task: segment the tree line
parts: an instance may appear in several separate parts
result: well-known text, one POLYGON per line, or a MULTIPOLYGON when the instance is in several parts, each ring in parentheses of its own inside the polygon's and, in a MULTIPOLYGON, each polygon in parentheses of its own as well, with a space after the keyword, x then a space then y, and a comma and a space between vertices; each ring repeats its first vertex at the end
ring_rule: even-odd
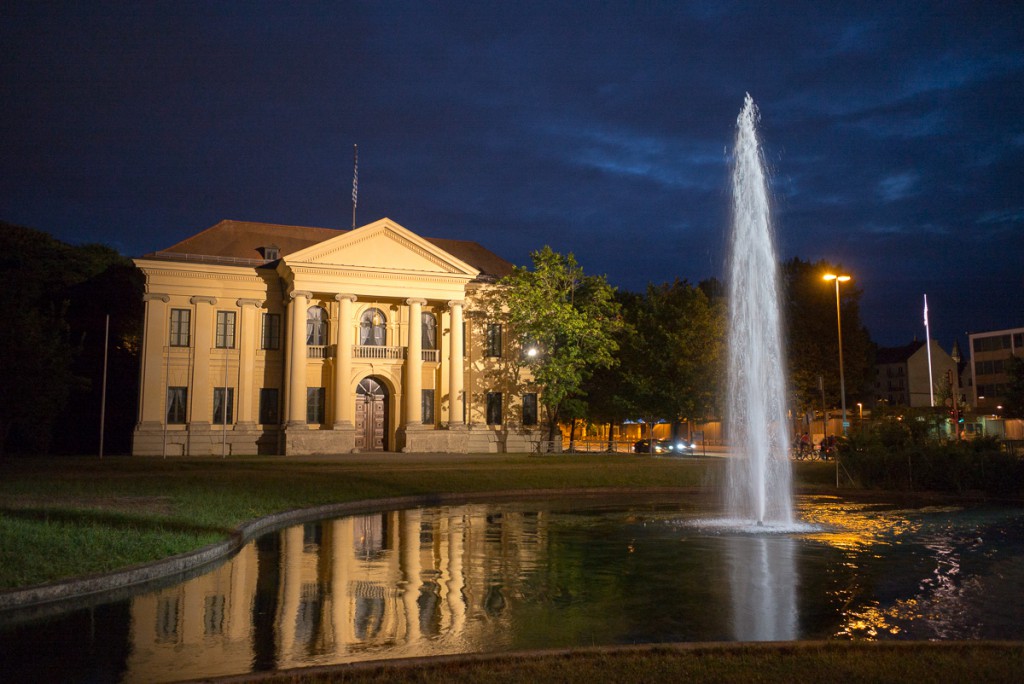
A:
POLYGON ((141 331, 143 278, 132 262, 107 246, 92 244, 73 247, 39 231, 0 221, 0 270, 7 285, 0 289, 0 310, 4 319, 0 329, 0 453, 98 453, 106 316, 110 316, 107 369, 105 453, 128 453, 136 414, 141 331))
MULTIPOLYGON (((694 284, 682 279, 662 284, 651 284, 641 293, 615 290, 604 277, 586 276, 572 254, 560 255, 546 247, 532 254, 532 269, 518 266, 494 293, 487 314, 508 326, 513 347, 500 368, 506 382, 515 383, 523 368, 532 372, 518 387, 518 392, 540 391, 549 437, 553 440, 558 425, 581 421, 613 425, 640 418, 648 425, 658 422, 704 421, 721 416, 726 373, 727 291, 715 278, 694 284)), ((780 265, 791 407, 800 415, 821 408, 823 399, 830 408, 840 404, 839 342, 834 291, 821 277, 826 272, 843 272, 840 264, 794 258, 780 265)), ((843 326, 843 351, 848 403, 870 397, 875 346, 860 319, 861 289, 845 286, 839 299, 843 326)))

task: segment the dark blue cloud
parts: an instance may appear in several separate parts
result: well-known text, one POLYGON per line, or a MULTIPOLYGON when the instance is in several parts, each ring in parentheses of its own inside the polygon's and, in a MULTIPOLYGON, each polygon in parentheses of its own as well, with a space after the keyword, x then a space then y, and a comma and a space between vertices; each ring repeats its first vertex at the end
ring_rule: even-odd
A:
POLYGON ((863 314, 875 340, 894 345, 922 335, 921 300, 928 293, 934 333, 947 348, 964 331, 1023 325, 1024 115, 1024 6, 1013 3, 784 3, 598 3, 358 2, 334 4, 234 3, 14 3, 0 7, 0 90, 5 102, 0 114, 0 218, 46 230, 68 241, 102 241, 134 255, 165 247, 225 217, 346 228, 351 220, 352 144, 360 146, 359 222, 388 216, 425 235, 475 239, 519 264, 542 245, 576 253, 584 268, 630 290, 679 277, 695 280, 721 275, 728 218, 730 152, 735 122, 746 91, 758 101, 781 255, 841 262, 864 292, 863 314))

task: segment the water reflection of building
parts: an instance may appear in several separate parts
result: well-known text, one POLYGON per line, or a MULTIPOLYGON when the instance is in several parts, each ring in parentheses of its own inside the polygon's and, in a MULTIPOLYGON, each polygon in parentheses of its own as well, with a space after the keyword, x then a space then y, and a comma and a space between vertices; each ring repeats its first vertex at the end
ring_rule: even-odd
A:
POLYGON ((492 646, 506 638, 504 608, 511 599, 503 588, 514 585, 514 579, 535 566, 544 535, 544 514, 514 512, 487 515, 480 505, 454 508, 403 511, 360 516, 293 527, 245 547, 234 559, 208 574, 173 588, 135 598, 132 603, 132 647, 127 676, 128 681, 158 681, 308 665, 374 659, 385 646, 391 656, 415 656, 472 651, 475 644, 492 646))

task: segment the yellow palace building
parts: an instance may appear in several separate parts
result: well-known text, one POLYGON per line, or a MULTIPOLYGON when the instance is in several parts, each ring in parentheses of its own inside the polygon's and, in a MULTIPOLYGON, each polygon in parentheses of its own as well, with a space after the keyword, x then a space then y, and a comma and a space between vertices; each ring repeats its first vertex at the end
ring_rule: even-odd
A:
POLYGON ((538 438, 536 392, 513 392, 495 371, 505 351, 500 322, 488 321, 480 306, 480 295, 513 269, 511 264, 474 242, 424 238, 386 218, 350 231, 225 220, 164 250, 134 260, 145 277, 145 320, 142 347, 139 420, 133 435, 134 455, 316 454, 361 451, 484 452, 529 450, 538 438))

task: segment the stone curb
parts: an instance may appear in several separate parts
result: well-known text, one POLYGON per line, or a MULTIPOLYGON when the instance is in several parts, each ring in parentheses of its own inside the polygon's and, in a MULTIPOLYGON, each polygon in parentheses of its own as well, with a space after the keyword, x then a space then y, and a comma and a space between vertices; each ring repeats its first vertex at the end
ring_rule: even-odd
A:
POLYGON ((292 525, 339 516, 432 505, 517 500, 569 495, 580 498, 611 494, 659 494, 685 491, 680 488, 588 488, 584 489, 505 490, 494 492, 448 493, 361 500, 286 511, 270 515, 241 524, 227 539, 190 552, 108 573, 102 573, 0 592, 0 618, 4 612, 37 609, 44 614, 50 606, 58 613, 58 602, 77 601, 88 605, 116 599, 148 585, 196 574, 205 567, 224 560, 240 550, 245 544, 263 534, 292 525))

